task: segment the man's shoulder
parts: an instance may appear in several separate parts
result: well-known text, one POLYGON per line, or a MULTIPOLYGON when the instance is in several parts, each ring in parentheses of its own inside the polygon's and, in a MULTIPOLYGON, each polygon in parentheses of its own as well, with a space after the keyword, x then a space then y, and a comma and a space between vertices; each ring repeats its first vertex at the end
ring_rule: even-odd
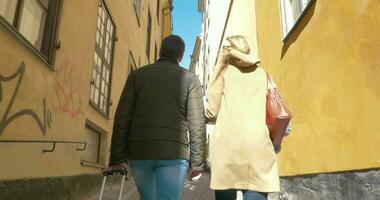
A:
POLYGON ((191 77, 195 76, 194 75, 194 73, 183 67, 179 65, 176 65, 176 69, 181 72, 191 77))
POLYGON ((133 75, 137 76, 141 75, 147 72, 148 70, 149 72, 151 68, 152 70, 154 66, 154 64, 149 64, 145 65, 134 70, 133 70, 131 74, 135 74, 133 75))
POLYGON ((144 71, 149 69, 153 67, 154 67, 154 63, 152 64, 148 64, 141 67, 137 69, 136 68, 136 72, 144 71))
POLYGON ((186 73, 192 75, 194 75, 194 73, 187 69, 181 66, 178 67, 181 69, 186 73))
POLYGON ((157 69, 158 71, 159 69, 166 70, 173 70, 187 74, 191 76, 195 75, 187 69, 177 64, 169 63, 163 63, 157 62, 155 63, 149 64, 142 67, 138 69, 138 71, 142 71, 153 70, 157 69))

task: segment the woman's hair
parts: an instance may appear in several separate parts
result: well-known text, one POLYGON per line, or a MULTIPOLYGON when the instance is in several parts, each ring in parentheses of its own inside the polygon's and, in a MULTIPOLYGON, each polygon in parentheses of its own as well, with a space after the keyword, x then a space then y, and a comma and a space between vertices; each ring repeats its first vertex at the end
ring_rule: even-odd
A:
POLYGON ((226 38, 230 43, 232 48, 237 50, 245 54, 249 54, 250 53, 250 49, 247 37, 246 36, 238 35, 234 35, 226 38))
POLYGON ((185 48, 185 44, 182 38, 176 35, 172 35, 165 37, 162 42, 160 50, 160 57, 169 57, 173 58, 177 60, 181 59, 184 53, 185 48))

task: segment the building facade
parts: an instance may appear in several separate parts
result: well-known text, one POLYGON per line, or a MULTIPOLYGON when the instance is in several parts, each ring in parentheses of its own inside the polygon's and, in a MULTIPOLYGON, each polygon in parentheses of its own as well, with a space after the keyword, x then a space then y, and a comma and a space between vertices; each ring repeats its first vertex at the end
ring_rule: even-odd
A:
MULTIPOLYGON (((226 36, 237 34, 246 35, 250 40, 253 51, 261 60, 261 64, 273 77, 281 93, 286 99, 289 107, 294 114, 292 121, 292 133, 284 139, 282 150, 278 155, 280 173, 282 177, 282 192, 274 198, 281 199, 380 199, 380 159, 378 152, 380 138, 376 131, 380 128, 376 115, 380 107, 379 89, 380 81, 380 54, 379 47, 380 35, 376 33, 380 28, 380 14, 376 11, 380 6, 380 2, 373 0, 355 1, 299 0, 231 0, 228 9, 219 12, 227 13, 227 18, 211 18, 211 22, 218 19, 224 23, 224 30, 208 30, 220 32, 219 42, 211 45, 210 51, 201 49, 200 55, 205 55, 204 61, 217 59, 218 51, 223 44, 226 36)), ((200 1, 206 8, 219 0, 200 1)), ((208 20, 204 11, 203 26, 207 26, 208 20)), ((207 63, 202 64, 206 68, 211 68, 215 62, 207 63)), ((204 33, 201 33, 202 44, 206 45, 204 33)))
POLYGON ((114 113, 122 90, 128 75, 133 70, 149 63, 153 63, 158 57, 161 40, 171 33, 171 20, 172 0, 138 0, 124 1, 102 0, 83 1, 67 0, 1 0, 0 5, 0 87, 0 162, 0 188, 0 195, 0 199, 24 199, 15 195, 22 190, 22 196, 41 195, 49 199, 49 195, 72 195, 70 199, 82 199, 94 189, 98 188, 83 187, 79 193, 76 189, 75 179, 86 185, 88 180, 93 180, 108 163, 114 113), (41 190, 46 184, 62 182, 63 180, 72 182, 63 186, 51 184, 48 190, 41 190))
POLYGON ((203 74, 203 67, 199 65, 199 56, 200 50, 201 40, 199 36, 197 36, 193 51, 190 57, 191 57, 190 65, 189 67, 189 71, 193 72, 198 78, 201 82, 202 88, 204 83, 203 74))
POLYGON ((202 24, 201 33, 199 34, 200 42, 200 51, 198 57, 198 64, 203 69, 198 72, 202 75, 198 75, 200 79, 203 84, 205 91, 207 88, 207 83, 211 72, 215 63, 218 50, 215 48, 220 44, 225 22, 227 18, 230 4, 230 0, 219 1, 207 0, 198 0, 198 10, 202 15, 202 24))

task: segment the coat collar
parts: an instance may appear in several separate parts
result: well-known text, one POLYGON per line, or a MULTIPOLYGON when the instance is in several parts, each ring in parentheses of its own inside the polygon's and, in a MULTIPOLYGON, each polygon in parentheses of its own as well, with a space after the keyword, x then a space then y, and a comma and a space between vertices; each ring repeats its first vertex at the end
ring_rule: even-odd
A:
POLYGON ((157 62, 168 62, 173 63, 179 65, 179 63, 175 58, 169 57, 160 57, 157 62))

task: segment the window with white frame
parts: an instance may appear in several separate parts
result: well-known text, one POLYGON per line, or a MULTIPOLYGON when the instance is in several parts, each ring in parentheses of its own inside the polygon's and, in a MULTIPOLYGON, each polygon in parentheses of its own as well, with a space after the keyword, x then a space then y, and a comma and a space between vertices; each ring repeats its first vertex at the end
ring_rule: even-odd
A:
POLYGON ((307 6, 311 3, 312 0, 280 0, 281 8, 282 28, 283 38, 287 38, 286 37, 296 24, 299 19, 307 6))
POLYGON ((110 99, 110 88, 112 67, 113 57, 114 44, 115 40, 115 28, 116 28, 109 11, 106 5, 103 0, 101 0, 99 6, 96 38, 96 42, 94 56, 92 75, 91 85, 90 102, 93 106, 103 113, 108 115, 110 99))

